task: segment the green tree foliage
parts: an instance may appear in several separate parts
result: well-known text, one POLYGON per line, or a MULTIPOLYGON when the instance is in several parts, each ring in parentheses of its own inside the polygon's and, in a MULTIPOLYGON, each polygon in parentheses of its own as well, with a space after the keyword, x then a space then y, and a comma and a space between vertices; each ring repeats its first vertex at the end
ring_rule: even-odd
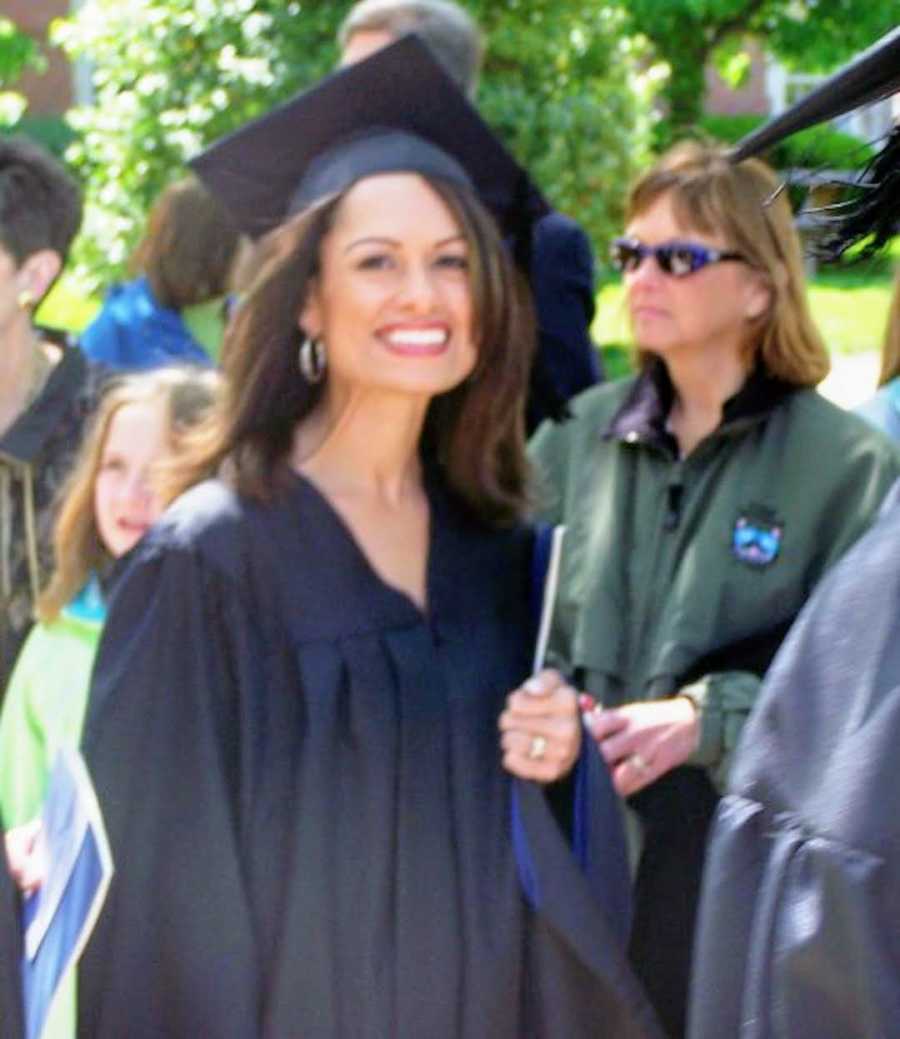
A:
MULTIPOLYGON (((59 28, 56 37, 72 56, 85 56, 93 64, 94 105, 71 114, 81 138, 68 151, 89 187, 89 206, 77 260, 96 283, 116 276, 141 229, 144 212, 163 185, 181 172, 182 163, 205 144, 319 79, 335 63, 334 33, 351 0, 87 0, 74 17, 59 28)), ((623 36, 621 10, 587 0, 471 0, 467 5, 487 31, 489 58, 478 98, 484 112, 522 161, 528 164, 552 201, 584 223, 601 245, 619 224, 622 193, 648 137, 648 111, 633 45, 623 36)))
POLYGON ((57 26, 54 37, 72 57, 87 58, 93 70, 93 104, 70 113, 69 120, 80 136, 66 154, 88 187, 85 220, 74 258, 80 274, 93 289, 119 275, 143 228, 144 214, 165 184, 184 173, 183 162, 206 143, 264 111, 323 73, 333 61, 332 37, 335 19, 331 4, 288 2, 281 0, 88 0, 70 21, 57 26))
POLYGON ((0 16, 0 127, 7 127, 15 123, 20 117, 25 108, 25 99, 21 94, 10 89, 28 67, 41 68, 44 60, 34 39, 21 31, 10 19, 0 16))
POLYGON ((625 33, 622 8, 589 0, 481 0, 470 5, 488 34, 487 62, 479 102, 485 114, 511 148, 529 168, 554 205, 578 219, 590 231, 602 260, 608 239, 620 232, 624 194, 636 171, 644 165, 649 157, 653 81, 644 50, 625 33))
MULTIPOLYGON (((766 161, 779 170, 798 168, 836 171, 858 169, 875 155, 874 147, 856 136, 834 129, 830 124, 819 124, 789 136, 778 143, 764 154, 766 161)), ((765 123, 765 117, 751 114, 736 115, 705 115, 701 121, 701 128, 710 136, 732 146, 765 123)))
POLYGON ((623 0, 628 16, 628 31, 646 36, 656 57, 669 65, 670 75, 662 91, 668 114, 661 141, 698 126, 704 93, 704 69, 711 61, 734 82, 749 67, 742 41, 751 36, 761 41, 764 47, 794 70, 827 73, 900 23, 900 0, 710 0, 623 0))

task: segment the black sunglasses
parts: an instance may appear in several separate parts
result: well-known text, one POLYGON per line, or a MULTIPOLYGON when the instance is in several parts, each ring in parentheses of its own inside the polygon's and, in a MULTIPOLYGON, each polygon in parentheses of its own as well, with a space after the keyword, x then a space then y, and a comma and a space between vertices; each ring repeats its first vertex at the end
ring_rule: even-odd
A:
POLYGON ((720 250, 696 243, 684 242, 672 242, 656 246, 647 246, 636 239, 618 238, 612 242, 610 249, 611 262, 618 272, 636 272, 646 257, 652 255, 663 273, 676 277, 685 277, 710 264, 728 261, 747 261, 740 253, 720 250))

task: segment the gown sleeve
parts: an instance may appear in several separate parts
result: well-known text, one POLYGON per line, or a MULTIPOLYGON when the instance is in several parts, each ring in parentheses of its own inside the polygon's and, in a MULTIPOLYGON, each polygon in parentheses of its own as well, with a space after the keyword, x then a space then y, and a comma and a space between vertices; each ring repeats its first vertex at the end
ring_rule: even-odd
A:
POLYGON ((566 836, 553 816, 552 807, 539 784, 517 778, 512 781, 511 832, 522 891, 538 920, 530 955, 541 967, 532 969, 532 1003, 537 1020, 545 1013, 545 1030, 537 1034, 580 1035, 578 1016, 607 1022, 610 1035, 632 1039, 662 1039, 659 1024, 625 957, 631 915, 630 881, 621 812, 609 773, 592 741, 585 740, 569 786, 572 794, 572 833, 566 836), (575 1015, 569 1022, 564 1019, 570 1008, 575 1015), (559 1000, 559 992, 566 992, 567 999, 559 1000))
POLYGON ((79 1034, 103 1039, 121 1036, 202 1035, 238 1039, 257 1034, 258 983, 252 918, 241 864, 241 724, 264 680, 258 633, 232 581, 212 571, 190 546, 150 545, 141 548, 114 594, 94 673, 82 746, 109 833, 115 872, 108 898, 81 965, 79 983, 79 1034))
POLYGON ((720 806, 712 836, 699 915, 690 1033, 694 1039, 741 1035, 742 1039, 783 1039, 801 1034, 830 1039, 895 1034, 900 1014, 900 862, 900 775, 895 762, 900 731, 900 639, 896 638, 900 608, 900 571, 896 549, 900 528, 900 510, 894 506, 830 574, 804 609, 773 665, 738 747, 729 795, 720 806))

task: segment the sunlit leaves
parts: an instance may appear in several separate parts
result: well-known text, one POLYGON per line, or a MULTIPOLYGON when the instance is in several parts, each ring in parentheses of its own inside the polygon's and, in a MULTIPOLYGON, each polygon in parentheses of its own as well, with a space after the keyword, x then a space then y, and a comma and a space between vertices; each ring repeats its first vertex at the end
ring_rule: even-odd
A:
POLYGON ((29 36, 19 30, 8 18, 0 16, 0 125, 10 126, 16 123, 24 112, 26 107, 26 101, 22 94, 9 88, 13 86, 26 68, 42 69, 46 62, 35 41, 29 36))
MULTIPOLYGON (((183 169, 183 162, 206 143, 268 109, 325 74, 335 63, 334 32, 352 0, 88 0, 55 34, 71 56, 91 62, 95 105, 72 113, 71 120, 82 135, 69 154, 89 185, 88 221, 75 259, 100 283, 116 275, 141 230, 144 212, 162 186, 183 169)), ((488 58, 478 100, 485 113, 518 156, 527 163, 550 198, 588 227, 602 253, 608 237, 618 229, 624 188, 645 153, 651 119, 649 99, 658 82, 659 66, 647 60, 644 46, 625 33, 621 6, 589 0, 470 0, 467 4, 488 35, 488 58)))
POLYGON ((900 0, 696 0, 621 0, 628 17, 629 32, 644 35, 650 42, 657 59, 668 65, 669 75, 662 89, 673 134, 698 125, 706 85, 702 69, 711 61, 732 87, 741 84, 751 64, 746 42, 754 38, 765 50, 798 71, 827 73, 900 23, 900 0))

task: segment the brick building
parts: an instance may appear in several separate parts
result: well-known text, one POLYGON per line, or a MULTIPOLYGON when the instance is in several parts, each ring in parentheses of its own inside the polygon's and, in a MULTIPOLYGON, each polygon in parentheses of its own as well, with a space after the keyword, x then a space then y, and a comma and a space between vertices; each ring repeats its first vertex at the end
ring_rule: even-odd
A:
POLYGON ((68 15, 78 4, 78 0, 0 0, 0 14, 11 20, 21 29, 39 41, 47 62, 45 71, 39 74, 29 69, 15 86, 16 90, 25 95, 28 100, 28 116, 54 116, 63 114, 76 100, 76 78, 70 65, 64 56, 58 49, 50 47, 47 40, 48 28, 53 19, 68 15))
MULTIPOLYGON (((751 43, 749 48, 752 61, 747 83, 738 90, 731 89, 710 66, 706 71, 706 89, 705 110, 711 113, 726 115, 751 114, 763 116, 779 114, 813 88, 824 76, 790 73, 757 45, 751 43)), ((888 131, 900 114, 900 95, 890 98, 846 115, 835 121, 836 126, 865 140, 874 140, 888 131)))

